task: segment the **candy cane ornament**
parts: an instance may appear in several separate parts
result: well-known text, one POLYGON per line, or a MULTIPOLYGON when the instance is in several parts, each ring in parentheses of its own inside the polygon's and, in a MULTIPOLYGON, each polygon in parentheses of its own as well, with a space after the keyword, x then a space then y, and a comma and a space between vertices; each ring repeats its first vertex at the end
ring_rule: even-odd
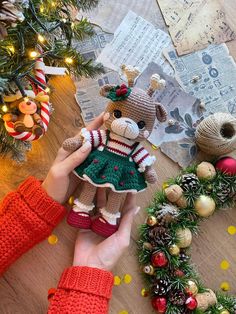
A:
MULTIPOLYGON (((14 128, 14 122, 5 122, 5 125, 6 129, 11 136, 19 140, 26 141, 32 141, 36 140, 40 138, 44 135, 47 130, 50 118, 49 106, 49 102, 45 102, 41 102, 40 115, 43 125, 43 134, 39 136, 31 132, 16 132, 14 128)), ((35 66, 35 77, 38 81, 44 85, 46 85, 46 81, 45 77, 44 68, 45 67, 42 56, 36 61, 35 66)), ((43 91, 45 95, 47 94, 41 86, 38 86, 37 91, 39 93, 43 91)), ((42 53, 42 49, 39 49, 41 54, 42 53)))

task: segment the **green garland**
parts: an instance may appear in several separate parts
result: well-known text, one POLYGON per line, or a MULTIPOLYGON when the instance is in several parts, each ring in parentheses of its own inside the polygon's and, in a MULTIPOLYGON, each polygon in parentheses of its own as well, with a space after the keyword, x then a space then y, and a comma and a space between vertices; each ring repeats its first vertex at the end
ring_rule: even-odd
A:
POLYGON ((140 226, 140 238, 138 243, 139 249, 139 261, 142 266, 144 278, 146 285, 146 291, 151 298, 154 307, 158 313, 173 314, 191 313, 200 314, 204 313, 211 314, 236 314, 236 298, 220 293, 216 294, 217 302, 204 309, 199 309, 199 304, 194 307, 194 302, 197 304, 199 295, 204 297, 208 290, 203 285, 198 275, 190 261, 189 248, 190 244, 184 245, 181 242, 184 237, 180 238, 179 229, 188 229, 195 235, 198 231, 199 224, 205 215, 198 211, 197 202, 202 197, 206 198, 211 201, 209 206, 215 205, 215 210, 225 207, 232 206, 235 201, 236 189, 236 175, 230 175, 215 169, 213 165, 209 163, 203 163, 185 169, 181 174, 174 178, 163 184, 163 190, 156 193, 152 203, 147 209, 148 216, 146 223, 140 226), (182 192, 181 197, 183 202, 179 204, 178 201, 170 201, 172 196, 166 192, 177 187, 182 192), (210 178, 206 175, 199 175, 198 170, 204 164, 212 167, 214 173, 210 178), (192 301, 192 307, 188 308, 186 301, 189 297, 192 301), (163 255, 166 260, 166 264, 162 263, 163 255), (192 291, 188 284, 193 283, 192 291), (171 251, 170 247, 176 249, 171 251), (155 259, 157 256, 157 264, 155 259))

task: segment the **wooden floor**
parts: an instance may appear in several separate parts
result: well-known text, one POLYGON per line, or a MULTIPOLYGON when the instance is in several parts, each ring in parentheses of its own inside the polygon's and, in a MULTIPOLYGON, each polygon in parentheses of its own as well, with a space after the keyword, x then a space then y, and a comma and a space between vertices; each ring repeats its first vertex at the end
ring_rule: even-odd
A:
MULTIPOLYGON (((67 225, 64 220, 53 232, 58 236, 58 243, 53 246, 44 241, 21 258, 8 270, 0 280, 0 314, 45 314, 48 305, 47 296, 48 289, 56 286, 63 269, 71 265, 73 253, 73 248, 76 235, 76 230, 67 225)), ((18 166, 8 160, 0 160, 0 198, 16 187, 28 176, 33 175, 40 179, 44 178, 63 140, 77 132, 81 124, 79 108, 74 99, 74 87, 69 77, 52 79, 51 83, 56 88, 52 98, 55 111, 51 119, 49 130, 44 138, 33 144, 33 149, 28 155, 28 162, 18 166)), ((236 236, 230 236, 227 232, 228 225, 236 225, 236 212, 234 208, 219 212, 202 224, 199 236, 195 238, 192 249, 193 255, 193 261, 197 266, 206 285, 214 289, 218 289, 222 281, 227 281, 231 285, 231 293, 236 293, 236 283, 234 279, 236 275, 236 248, 235 244, 236 236), (230 262, 230 268, 226 271, 220 270, 220 262, 225 259, 230 262)), ((129 284, 124 284, 114 287, 110 310, 110 314, 117 314, 124 309, 130 314, 144 314, 153 313, 148 298, 141 297, 141 290, 143 286, 136 254, 136 246, 135 242, 138 236, 137 226, 145 220, 145 213, 143 209, 136 218, 132 231, 132 239, 130 247, 114 270, 114 274, 120 276, 131 274, 133 281, 129 284)), ((178 173, 179 167, 158 151, 154 151, 149 144, 148 149, 157 156, 156 168, 159 178, 158 185, 149 187, 148 191, 139 196, 139 205, 144 209, 150 202, 156 190, 162 186, 162 182, 178 173)), ((236 42, 228 44, 232 54, 236 57, 236 42)))

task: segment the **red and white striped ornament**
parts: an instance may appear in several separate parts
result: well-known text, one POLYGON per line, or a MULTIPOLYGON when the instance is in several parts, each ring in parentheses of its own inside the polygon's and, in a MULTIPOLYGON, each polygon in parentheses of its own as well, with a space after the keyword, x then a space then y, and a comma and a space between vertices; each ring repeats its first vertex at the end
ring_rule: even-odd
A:
MULTIPOLYGON (((16 132, 14 129, 14 123, 12 122, 5 122, 5 125, 6 129, 11 136, 19 140, 26 141, 32 141, 36 140, 40 138, 44 135, 47 130, 50 118, 49 106, 49 102, 41 102, 40 115, 41 118, 43 123, 43 127, 44 131, 42 135, 38 136, 34 134, 31 132, 16 132)), ((44 85, 46 85, 46 80, 44 70, 45 65, 42 57, 41 57, 37 59, 35 66, 35 77, 38 81, 44 85)), ((47 94, 42 87, 38 85, 37 89, 37 93, 44 92, 44 94, 47 94)), ((42 53, 42 51, 39 47, 39 52, 42 53)))

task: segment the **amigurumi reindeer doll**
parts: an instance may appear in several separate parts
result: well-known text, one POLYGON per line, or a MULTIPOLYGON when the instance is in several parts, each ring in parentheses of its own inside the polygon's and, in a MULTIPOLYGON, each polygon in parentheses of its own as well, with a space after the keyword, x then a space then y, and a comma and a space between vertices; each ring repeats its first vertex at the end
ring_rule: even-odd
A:
POLYGON ((85 161, 73 171, 74 173, 81 178, 84 182, 79 200, 74 200, 74 205, 69 214, 67 220, 69 224, 75 227, 85 229, 91 229, 96 233, 104 237, 112 235, 118 228, 118 220, 120 217, 120 208, 124 193, 131 192, 135 193, 145 190, 147 183, 155 183, 157 179, 156 173, 152 166, 155 160, 155 156, 150 156, 148 152, 140 143, 148 138, 153 128, 156 117, 161 122, 166 120, 167 115, 165 110, 159 103, 155 103, 151 97, 155 89, 163 87, 165 81, 160 79, 159 75, 156 74, 152 76, 149 90, 145 91, 137 88, 132 88, 135 77, 138 75, 137 69, 129 66, 123 66, 123 70, 128 78, 129 86, 122 84, 121 86, 107 85, 103 86, 100 91, 101 95, 110 99, 107 105, 104 116, 104 125, 107 130, 97 130, 89 131, 85 128, 81 130, 81 138, 71 138, 66 140, 63 144, 64 149, 72 151, 78 149, 84 141, 89 141, 92 146, 92 151, 85 161), (99 216, 92 220, 90 214, 94 207, 93 200, 96 193, 97 187, 109 188, 107 203, 105 208, 101 208, 99 216))

